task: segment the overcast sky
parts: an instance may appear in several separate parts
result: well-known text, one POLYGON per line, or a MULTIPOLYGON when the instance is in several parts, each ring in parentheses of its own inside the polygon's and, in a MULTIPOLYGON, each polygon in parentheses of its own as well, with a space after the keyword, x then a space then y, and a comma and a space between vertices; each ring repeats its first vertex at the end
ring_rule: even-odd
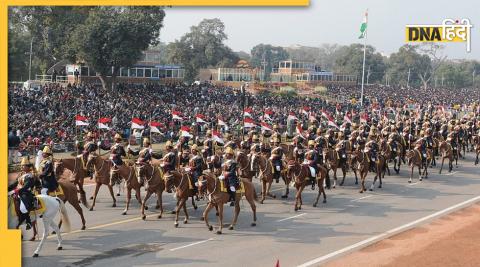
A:
POLYGON ((454 1, 442 0, 338 0, 331 1, 322 0, 311 0, 311 6, 300 8, 236 8, 176 7, 166 9, 166 16, 161 34, 162 41, 170 42, 180 38, 193 25, 198 24, 203 18, 220 18, 225 24, 227 33, 229 38, 227 43, 233 50, 250 52, 251 48, 257 44, 262 43, 284 46, 296 45, 317 46, 323 43, 329 43, 348 44, 358 42, 359 29, 365 10, 369 10, 368 43, 376 47, 378 51, 388 54, 397 51, 399 47, 405 43, 405 24, 440 24, 444 18, 469 18, 473 26, 471 36, 471 52, 467 54, 465 43, 446 43, 445 51, 449 58, 454 59, 466 58, 480 60, 480 0, 458 0, 454 1))

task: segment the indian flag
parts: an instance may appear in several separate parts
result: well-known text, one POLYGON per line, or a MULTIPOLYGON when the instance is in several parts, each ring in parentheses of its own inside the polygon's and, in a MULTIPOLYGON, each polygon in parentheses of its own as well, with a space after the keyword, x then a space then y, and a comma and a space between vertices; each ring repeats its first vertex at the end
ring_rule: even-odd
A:
POLYGON ((365 13, 365 15, 362 23, 360 29, 361 35, 360 33, 359 39, 361 39, 366 38, 366 34, 368 18, 368 9, 365 13))

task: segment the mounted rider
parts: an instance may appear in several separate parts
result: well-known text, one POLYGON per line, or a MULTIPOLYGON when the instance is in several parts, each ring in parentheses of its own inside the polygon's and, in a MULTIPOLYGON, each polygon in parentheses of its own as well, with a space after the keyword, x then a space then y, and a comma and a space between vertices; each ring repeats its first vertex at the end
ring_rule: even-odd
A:
POLYGON ((365 145, 364 152, 367 153, 370 164, 370 169, 374 171, 376 171, 375 166, 378 159, 378 153, 379 147, 376 140, 377 140, 375 132, 371 130, 368 139, 368 140, 365 145))
POLYGON ((203 147, 202 154, 206 157, 210 157, 214 155, 213 150, 214 152, 214 148, 213 145, 214 145, 212 137, 212 132, 209 128, 206 133, 206 137, 203 143, 203 147))
POLYGON ((159 155, 155 154, 155 153, 152 148, 151 143, 149 138, 144 138, 143 141, 143 147, 141 150, 137 151, 132 150, 128 144, 127 148, 127 152, 132 155, 136 156, 138 155, 139 156, 136 162, 138 164, 142 165, 151 163, 152 158, 159 159, 159 155))
POLYGON ((118 133, 116 133, 113 139, 114 139, 114 143, 111 147, 101 145, 102 150, 110 150, 110 159, 112 163, 112 166, 110 172, 110 177, 111 181, 117 174, 119 169, 119 166, 123 166, 123 162, 122 157, 125 157, 127 155, 123 145, 122 142, 122 136, 118 133))
MULTIPOLYGON (((230 198, 233 202, 235 199, 235 193, 238 188, 240 184, 240 182, 237 176, 237 163, 234 158, 234 150, 230 148, 225 149, 225 153, 224 157, 225 157, 224 161, 222 165, 222 175, 218 178, 221 180, 226 182, 227 186, 228 193, 230 194, 230 198)), ((231 206, 234 203, 232 202, 231 206)))
POLYGON ((163 171, 166 175, 170 175, 171 173, 171 171, 175 170, 176 164, 177 159, 175 153, 173 149, 173 144, 170 142, 172 141, 167 141, 166 144, 166 153, 162 159, 163 163, 161 165, 163 171))
POLYGON ((42 186, 41 193, 43 195, 48 195, 48 192, 52 192, 56 191, 59 185, 55 176, 54 172, 54 168, 52 158, 52 153, 50 147, 46 145, 42 152, 43 159, 40 164, 38 171, 39 171, 39 178, 41 182, 42 186))
POLYGON ((300 135, 298 135, 293 138, 293 146, 294 144, 293 154, 294 160, 298 162, 298 163, 302 163, 304 159, 304 153, 305 153, 304 149, 303 144, 302 144, 304 140, 302 136, 300 135))
POLYGON ((85 143, 83 147, 82 158, 83 156, 83 161, 86 162, 88 161, 88 156, 92 153, 96 151, 98 147, 97 144, 95 144, 94 136, 92 132, 88 132, 85 138, 85 143))
POLYGON ((235 149, 238 147, 236 147, 237 145, 233 139, 233 136, 230 134, 228 133, 226 133, 223 135, 225 139, 225 148, 228 147, 232 147, 230 148, 235 149))
POLYGON ((325 137, 327 141, 328 147, 330 149, 331 149, 335 146, 336 142, 335 136, 334 135, 334 131, 331 129, 329 129, 329 131, 328 129, 325 137))
POLYGON ((335 149, 339 156, 340 160, 346 160, 347 156, 346 149, 346 142, 344 135, 342 131, 341 131, 339 132, 338 133, 338 142, 335 146, 335 149))
POLYGON ((26 229, 29 230, 32 225, 31 220, 29 214, 30 211, 34 210, 34 195, 33 193, 35 185, 35 179, 33 173, 33 165, 26 157, 22 159, 21 164, 22 171, 24 174, 20 177, 12 184, 8 186, 9 195, 13 194, 12 193, 20 199, 17 211, 19 218, 19 222, 17 227, 21 225, 26 220, 26 229))
POLYGON ((310 173, 309 171, 309 176, 312 188, 313 191, 315 188, 316 176, 318 172, 318 165, 317 167, 318 159, 318 154, 316 150, 314 149, 315 145, 315 141, 313 140, 309 140, 308 143, 308 149, 306 153, 305 154, 305 162, 309 167, 310 173))
POLYGON ((279 181, 281 175, 282 167, 283 169, 282 158, 284 153, 282 148, 280 145, 280 139, 277 137, 273 137, 271 140, 273 149, 272 150, 270 158, 274 167, 273 179, 274 178, 277 184, 279 181))
POLYGON ((189 161, 188 165, 193 179, 193 183, 195 186, 194 190, 196 194, 198 189, 197 186, 198 178, 202 175, 203 169, 203 159, 198 150, 198 147, 195 143, 191 148, 191 152, 192 156, 189 161))

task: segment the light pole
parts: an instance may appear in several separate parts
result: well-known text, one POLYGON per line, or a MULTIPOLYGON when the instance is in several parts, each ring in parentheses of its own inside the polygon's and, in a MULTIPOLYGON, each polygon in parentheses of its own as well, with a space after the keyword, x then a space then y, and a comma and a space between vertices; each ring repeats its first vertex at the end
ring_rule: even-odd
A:
POLYGON ((29 76, 28 80, 31 80, 31 70, 32 58, 33 42, 33 36, 31 39, 30 45, 29 60, 29 74, 28 78, 29 76))

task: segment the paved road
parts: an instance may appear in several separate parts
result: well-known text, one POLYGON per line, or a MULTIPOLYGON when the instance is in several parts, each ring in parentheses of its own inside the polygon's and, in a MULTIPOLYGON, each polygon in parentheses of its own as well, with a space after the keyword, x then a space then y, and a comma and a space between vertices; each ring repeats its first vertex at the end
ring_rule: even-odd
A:
MULTIPOLYGON (((468 155, 452 173, 438 174, 438 168, 431 169, 430 179, 407 184, 407 171, 404 167, 398 176, 387 176, 382 189, 360 194, 349 172, 345 186, 327 191, 328 203, 315 208, 310 205, 317 194, 308 189, 304 194, 304 208, 295 213, 292 200, 269 199, 262 205, 257 203, 258 222, 256 227, 251 227, 251 213, 247 201, 243 202, 237 230, 231 231, 225 228, 222 236, 208 231, 203 222, 198 221, 205 204, 200 202, 200 210, 189 209, 191 219, 188 224, 181 223, 177 230, 173 225, 173 215, 168 214, 157 220, 154 209, 149 211, 147 221, 141 221, 138 203, 134 202, 129 215, 121 216, 124 205, 124 194, 120 198, 117 208, 112 208, 107 188, 102 186, 95 212, 84 209, 87 220, 87 231, 80 231, 79 216, 69 206, 69 214, 73 224, 73 232, 64 235, 63 251, 56 251, 56 240, 50 236, 38 258, 30 258, 38 242, 24 241, 23 246, 24 266, 198 266, 275 266, 276 260, 280 261, 281 266, 297 266, 378 235, 480 195, 480 166, 473 166, 473 155, 468 155)), ((174 209, 174 200, 170 194, 164 194, 164 207, 169 210, 174 209)), ((232 209, 227 207, 226 224, 231 221, 232 209)), ((282 185, 273 185, 277 196, 281 195, 282 185)), ((213 212, 209 219, 216 222, 213 212)), ((89 196, 93 187, 87 187, 89 196)), ((372 180, 369 174, 368 187, 372 180)), ((333 253, 337 258, 342 253, 333 253)))

